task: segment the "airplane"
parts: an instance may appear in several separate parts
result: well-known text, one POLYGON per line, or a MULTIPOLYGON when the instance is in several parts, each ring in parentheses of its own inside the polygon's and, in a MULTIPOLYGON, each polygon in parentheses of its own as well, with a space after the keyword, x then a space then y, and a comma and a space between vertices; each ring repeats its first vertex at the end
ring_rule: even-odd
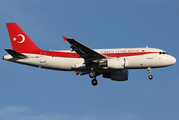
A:
POLYGON ((164 67, 172 65, 176 63, 176 59, 172 56, 168 54, 164 51, 160 49, 147 47, 141 48, 127 48, 105 49, 92 49, 73 39, 62 36, 65 42, 66 41, 72 45, 70 46, 71 50, 46 51, 39 48, 26 34, 16 23, 6 23, 12 46, 13 49, 4 49, 10 54, 3 56, 3 59, 8 61, 26 65, 42 68, 63 71, 75 71, 77 75, 84 75, 88 74, 90 78, 92 78, 91 84, 95 87, 98 83, 96 77, 100 75, 104 78, 108 78, 115 81, 127 81, 128 79, 129 69, 147 69, 149 75, 148 77, 150 80, 154 78, 151 74, 151 68, 157 68, 164 67))

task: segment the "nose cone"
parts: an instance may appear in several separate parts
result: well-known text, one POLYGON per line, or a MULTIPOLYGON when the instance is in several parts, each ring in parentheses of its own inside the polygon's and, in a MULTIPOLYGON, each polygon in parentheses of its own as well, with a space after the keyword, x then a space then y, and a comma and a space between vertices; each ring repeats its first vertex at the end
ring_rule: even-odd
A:
POLYGON ((160 65, 163 66, 168 66, 172 65, 176 63, 176 60, 173 56, 169 55, 168 55, 164 54, 166 55, 161 55, 160 61, 160 65))
POLYGON ((172 65, 176 63, 176 58, 175 58, 172 56, 171 55, 169 60, 171 64, 172 65))

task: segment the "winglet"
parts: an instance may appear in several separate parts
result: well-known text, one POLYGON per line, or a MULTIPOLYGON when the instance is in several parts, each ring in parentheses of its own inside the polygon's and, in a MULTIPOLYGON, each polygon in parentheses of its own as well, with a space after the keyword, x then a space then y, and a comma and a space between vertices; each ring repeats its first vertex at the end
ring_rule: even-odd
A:
POLYGON ((81 73, 79 71, 75 71, 77 76, 79 74, 81 73))
POLYGON ((62 37, 64 38, 64 42, 67 38, 68 39, 67 37, 63 36, 62 37))

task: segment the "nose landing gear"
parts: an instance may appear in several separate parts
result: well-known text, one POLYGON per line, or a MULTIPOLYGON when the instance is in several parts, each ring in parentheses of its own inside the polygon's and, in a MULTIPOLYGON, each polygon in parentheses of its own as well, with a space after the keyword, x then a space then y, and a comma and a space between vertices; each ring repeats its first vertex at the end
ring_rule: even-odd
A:
POLYGON ((151 74, 151 68, 149 66, 148 70, 148 74, 150 75, 148 77, 151 81, 153 78, 153 76, 151 74))

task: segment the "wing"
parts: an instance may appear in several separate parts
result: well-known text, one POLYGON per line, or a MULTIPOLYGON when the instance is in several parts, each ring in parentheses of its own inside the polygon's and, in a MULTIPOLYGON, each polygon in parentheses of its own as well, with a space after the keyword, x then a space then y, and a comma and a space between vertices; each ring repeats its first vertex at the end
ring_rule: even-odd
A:
POLYGON ((85 63, 86 62, 102 59, 107 57, 93 50, 77 41, 73 39, 68 38, 63 36, 64 40, 65 42, 65 40, 69 42, 71 44, 71 48, 73 52, 74 51, 80 55, 80 57, 81 57, 85 59, 85 63))

